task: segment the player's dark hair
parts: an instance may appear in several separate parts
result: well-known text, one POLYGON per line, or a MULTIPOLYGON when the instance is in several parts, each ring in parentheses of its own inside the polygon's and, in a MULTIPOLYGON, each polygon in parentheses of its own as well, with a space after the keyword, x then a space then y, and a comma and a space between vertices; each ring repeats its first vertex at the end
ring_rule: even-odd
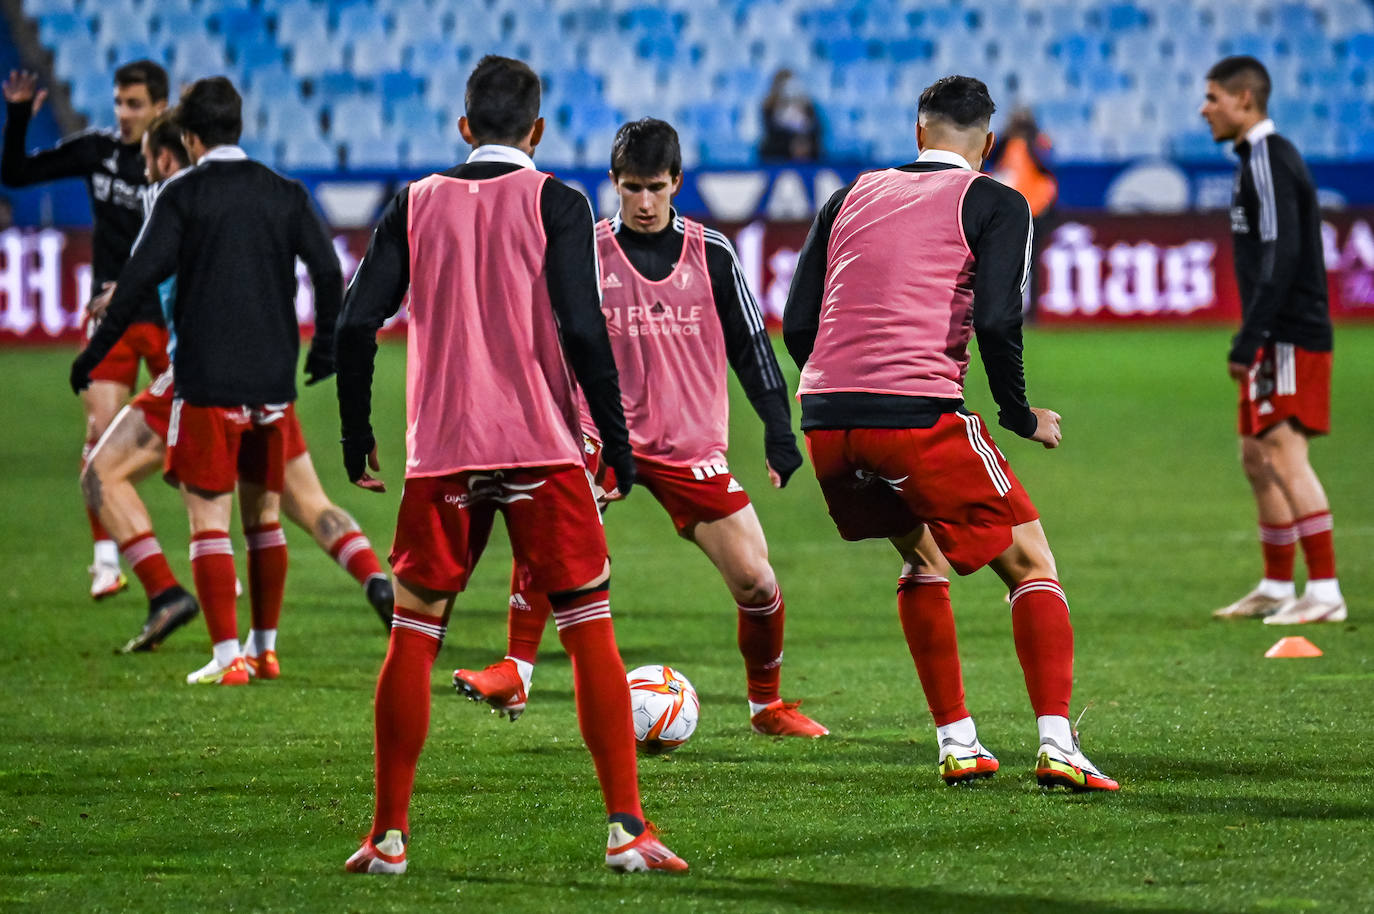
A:
POLYGON ((974 128, 987 129, 996 108, 985 84, 979 79, 958 75, 941 78, 923 91, 918 101, 918 115, 943 119, 961 128, 974 128))
POLYGON ((1247 55, 1238 55, 1224 58, 1212 66, 1206 74, 1208 80, 1216 82, 1232 94, 1247 89, 1251 91, 1257 107, 1262 113, 1267 112, 1267 106, 1272 87, 1272 83, 1268 71, 1258 59, 1247 55))
POLYGON ((154 103, 166 101, 169 95, 169 80, 166 70, 154 61, 144 59, 122 65, 114 73, 114 84, 122 88, 135 85, 145 85, 150 99, 154 103))
POLYGON ((190 166, 190 158, 182 142, 180 129, 170 113, 165 112, 156 117, 150 124, 145 134, 150 151, 156 156, 163 151, 170 152, 182 167, 190 166))
POLYGON ((530 131, 539 116, 541 89, 539 78, 529 66, 521 61, 495 55, 486 55, 480 60, 468 79, 465 92, 465 113, 472 136, 478 141, 510 145, 523 139, 530 131))
POLYGON ((206 147, 238 143, 242 130, 242 98, 229 80, 221 75, 198 80, 185 89, 173 116, 176 124, 180 129, 196 135, 206 147))
POLYGON ((622 125, 617 132, 613 142, 610 165, 612 174, 618 176, 622 174, 649 177, 666 172, 674 179, 682 173, 682 158, 678 133, 669 123, 658 119, 646 117, 622 125))

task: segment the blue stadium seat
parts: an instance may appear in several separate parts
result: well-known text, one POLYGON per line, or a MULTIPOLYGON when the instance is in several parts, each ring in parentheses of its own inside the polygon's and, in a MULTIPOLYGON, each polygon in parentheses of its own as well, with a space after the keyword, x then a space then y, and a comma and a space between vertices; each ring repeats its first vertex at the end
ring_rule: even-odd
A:
POLYGON ((396 130, 406 134, 413 133, 427 133, 440 130, 439 118, 433 109, 420 98, 413 97, 396 100, 384 93, 387 122, 396 130))
POLYGON ((380 73, 377 82, 377 88, 382 97, 390 102, 415 99, 423 95, 426 81, 406 70, 399 69, 380 73))
POLYGON ((101 11, 100 15, 95 19, 98 41, 104 45, 127 42, 150 42, 152 34, 149 21, 146 17, 121 15, 114 11, 101 11))
POLYGON ((731 167, 746 167, 757 163, 757 151, 755 145, 749 141, 734 137, 709 137, 701 142, 702 157, 718 166, 731 167))
POLYGON ((371 89, 368 83, 346 70, 329 70, 306 77, 306 81, 312 89, 314 96, 326 101, 345 99, 365 94, 371 89))
POLYGON ((457 151, 458 144, 447 134, 437 131, 425 133, 413 133, 405 135, 403 162, 405 166, 414 169, 430 169, 443 170, 451 167, 461 160, 457 151))
POLYGON ((93 38, 91 20, 67 9, 45 13, 38 18, 38 31, 40 43, 50 47, 61 41, 76 37, 93 38))
POLYGON ((635 44, 636 55, 642 60, 654 63, 672 64, 679 59, 679 46, 677 42, 671 35, 660 34, 646 36, 638 40, 635 44))
POLYGON ((260 108, 259 123, 263 138, 284 139, 293 135, 319 136, 321 132, 321 119, 318 106, 304 101, 296 94, 284 96, 261 95, 257 100, 260 108))
POLYGON ((300 76, 312 76, 332 71, 340 71, 344 69, 344 48, 340 43, 329 41, 323 42, 306 41, 291 46, 290 59, 292 72, 300 76))
POLYGON ((284 44, 295 44, 305 41, 326 41, 328 34, 328 16, 325 10, 307 3, 292 2, 283 6, 277 14, 275 36, 278 41, 284 44))
POLYGON ((457 50, 450 42, 440 39, 430 39, 410 44, 405 57, 406 67, 422 73, 443 65, 457 62, 457 50))
POLYGON ((339 12, 334 36, 337 40, 350 41, 378 41, 388 31, 385 16, 370 5, 360 3, 344 8, 339 12))
POLYGON ((212 27, 220 34, 231 41, 246 38, 256 38, 267 34, 267 20, 263 13, 249 7, 232 7, 222 9, 210 15, 209 20, 212 27))
MULTIPOLYGON (((244 74, 242 88, 257 96, 298 97, 300 88, 299 81, 284 64, 254 68, 244 74)), ((178 63, 180 63, 180 48, 178 48, 178 63)))
POLYGON ((255 137, 243 136, 238 144, 249 157, 269 166, 275 167, 278 157, 276 143, 255 137))
POLYGON ((343 144, 346 167, 351 170, 393 170, 401 166, 403 159, 400 140, 384 136, 376 139, 351 141, 343 144))
POLYGON ((820 56, 838 66, 845 65, 856 61, 869 59, 875 56, 872 52, 878 45, 866 39, 847 37, 838 37, 834 38, 821 38, 817 40, 816 46, 820 56))
POLYGON ((269 39, 258 38, 241 44, 229 46, 231 57, 242 72, 249 73, 260 68, 277 67, 286 68, 286 52, 269 39))
POLYGON ((157 17, 157 33, 159 37, 179 42, 204 33, 207 27, 207 21, 204 15, 191 11, 159 10, 157 17))
POLYGON ((355 75, 361 78, 375 77, 385 72, 401 70, 403 66, 403 50, 400 46, 381 40, 367 40, 361 39, 353 42, 350 47, 349 68, 355 75))
POLYGON ((374 140, 387 135, 380 103, 375 97, 349 97, 331 102, 328 109, 330 124, 328 135, 339 141, 357 141, 374 140))
POLYGON ((335 146, 317 136, 288 136, 282 142, 281 164, 288 169, 336 170, 338 166, 338 151, 335 146))

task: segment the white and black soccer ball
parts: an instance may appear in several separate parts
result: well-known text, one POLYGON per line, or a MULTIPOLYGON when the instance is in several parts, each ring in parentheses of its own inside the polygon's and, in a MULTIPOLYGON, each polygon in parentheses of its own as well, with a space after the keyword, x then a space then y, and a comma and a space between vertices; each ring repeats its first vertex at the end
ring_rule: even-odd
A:
POLYGON ((627 676, 631 697, 632 716, 637 747, 644 753, 654 755, 672 751, 687 741, 697 726, 700 708, 698 696, 690 681, 678 671, 663 665, 645 665, 630 671, 627 676))

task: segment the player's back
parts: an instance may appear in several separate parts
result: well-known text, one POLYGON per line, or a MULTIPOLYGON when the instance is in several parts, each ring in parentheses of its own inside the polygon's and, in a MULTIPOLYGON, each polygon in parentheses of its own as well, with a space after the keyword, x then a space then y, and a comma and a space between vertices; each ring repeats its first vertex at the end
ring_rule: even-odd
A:
POLYGON ((303 186, 240 154, 216 158, 217 148, 163 189, 154 210, 169 206, 180 220, 182 231, 177 260, 177 293, 173 307, 177 337, 176 370, 178 396, 203 406, 286 402, 295 399, 294 375, 299 351, 299 330, 294 309, 297 286, 295 262, 311 204, 303 186))
POLYGON ((967 189, 980 175, 962 167, 920 171, 890 169, 863 174, 847 194, 832 227, 818 334, 801 376, 799 394, 850 391, 954 399, 961 398, 973 318, 973 256, 963 229, 962 204, 967 189))
POLYGON ((548 246, 539 203, 549 177, 526 167, 495 176, 474 180, 434 174, 409 187, 407 233, 410 267, 407 381, 407 475, 439 475, 470 469, 577 464, 581 459, 576 407, 569 370, 562 350, 545 271, 548 246))

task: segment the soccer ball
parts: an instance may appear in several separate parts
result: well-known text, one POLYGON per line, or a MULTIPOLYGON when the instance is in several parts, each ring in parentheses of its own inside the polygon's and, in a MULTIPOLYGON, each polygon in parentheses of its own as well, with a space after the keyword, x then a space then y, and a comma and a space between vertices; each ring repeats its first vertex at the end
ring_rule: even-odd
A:
POLYGON ((697 693, 687 678, 670 667, 658 665, 645 665, 630 671, 627 676, 631 697, 632 716, 637 747, 644 753, 654 755, 672 751, 687 741, 697 726, 700 708, 697 693))

